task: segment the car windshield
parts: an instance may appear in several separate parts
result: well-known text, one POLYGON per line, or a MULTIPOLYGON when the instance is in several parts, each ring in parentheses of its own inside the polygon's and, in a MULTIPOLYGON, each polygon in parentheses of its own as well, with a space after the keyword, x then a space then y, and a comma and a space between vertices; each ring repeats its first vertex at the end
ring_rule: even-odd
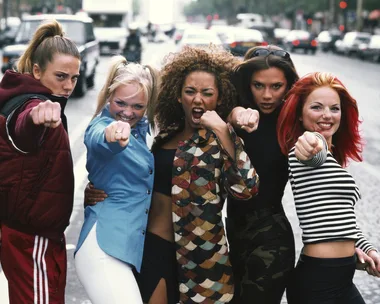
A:
MULTIPOLYGON (((85 32, 84 23, 77 21, 59 20, 60 23, 66 36, 73 40, 77 45, 81 45, 85 43, 85 32)), ((20 28, 16 37, 16 43, 28 43, 31 38, 39 25, 41 24, 41 20, 26 20, 21 23, 20 28)))

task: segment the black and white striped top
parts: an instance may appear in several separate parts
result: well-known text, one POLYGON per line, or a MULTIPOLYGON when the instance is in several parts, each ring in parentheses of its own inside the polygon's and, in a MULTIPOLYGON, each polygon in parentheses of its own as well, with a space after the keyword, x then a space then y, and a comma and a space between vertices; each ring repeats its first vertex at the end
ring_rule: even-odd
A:
POLYGON ((354 205, 360 197, 360 192, 352 176, 344 169, 339 165, 330 152, 322 151, 325 156, 317 155, 316 159, 319 165, 311 167, 310 160, 307 165, 302 163, 296 158, 293 147, 289 154, 289 177, 293 193, 297 213, 302 233, 302 239, 304 244, 324 242, 339 240, 351 239, 356 241, 356 246, 366 252, 375 248, 365 238, 363 234, 357 225, 354 209, 354 205))

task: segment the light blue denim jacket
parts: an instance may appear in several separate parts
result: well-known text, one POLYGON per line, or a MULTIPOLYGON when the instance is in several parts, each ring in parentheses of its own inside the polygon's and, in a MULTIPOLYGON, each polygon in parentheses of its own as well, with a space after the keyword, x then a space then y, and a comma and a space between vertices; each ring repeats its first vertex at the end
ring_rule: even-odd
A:
POLYGON ((140 271, 142 260, 145 235, 153 187, 154 175, 154 158, 146 144, 146 137, 148 129, 148 123, 145 117, 132 129, 129 144, 124 148, 117 143, 109 143, 105 141, 104 128, 114 121, 107 106, 99 116, 92 120, 85 132, 84 142, 87 148, 87 168, 89 180, 93 183, 95 188, 104 190, 108 196, 103 202, 99 202, 94 206, 87 206, 85 210, 85 220, 79 238, 77 249, 82 245, 93 225, 97 223, 96 230, 97 240, 100 247, 106 253, 135 267, 137 271, 140 271))

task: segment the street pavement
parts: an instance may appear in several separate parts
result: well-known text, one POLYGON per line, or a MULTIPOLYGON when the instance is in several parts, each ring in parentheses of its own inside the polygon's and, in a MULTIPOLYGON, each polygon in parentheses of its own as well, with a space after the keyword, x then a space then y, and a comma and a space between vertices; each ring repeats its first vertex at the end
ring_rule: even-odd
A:
MULTIPOLYGON (((353 96, 357 99, 362 120, 362 132, 366 141, 366 145, 364 153, 364 162, 358 164, 354 163, 349 166, 349 170, 354 177, 360 189, 362 197, 356 207, 356 213, 359 225, 367 237, 376 247, 380 249, 380 201, 380 113, 379 109, 380 103, 380 65, 361 61, 357 59, 342 57, 328 53, 318 53, 315 55, 291 54, 300 76, 313 71, 329 71, 335 74, 341 79, 353 96)), ((75 194, 74 209, 71 219, 71 224, 66 230, 68 261, 68 272, 66 294, 66 304, 91 304, 76 275, 74 266, 73 255, 83 220, 83 191, 87 182, 87 173, 85 169, 86 151, 83 142, 84 131, 96 107, 97 95, 104 81, 110 57, 102 57, 97 71, 95 88, 91 89, 84 98, 71 98, 65 110, 69 121, 69 133, 74 161, 75 179, 75 194)), ((367 304, 380 304, 380 279, 369 276, 363 271, 357 271, 354 280, 367 304)), ((143 58, 143 63, 149 63, 159 68, 165 54, 176 50, 176 46, 172 42, 165 44, 151 44, 145 43, 143 58)), ((297 256, 302 246, 301 235, 290 189, 289 184, 286 189, 283 201, 284 207, 292 225, 296 240, 297 256)), ((8 304, 6 280, 2 274, 0 269, 0 304, 8 304)), ((283 303, 287 303, 284 296, 283 303)))

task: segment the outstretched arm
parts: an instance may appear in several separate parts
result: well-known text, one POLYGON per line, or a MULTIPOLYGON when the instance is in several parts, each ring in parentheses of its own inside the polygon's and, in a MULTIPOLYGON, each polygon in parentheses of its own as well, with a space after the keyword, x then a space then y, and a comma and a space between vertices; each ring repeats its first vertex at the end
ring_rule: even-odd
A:
POLYGON ((236 129, 242 129, 250 133, 256 130, 258 126, 259 120, 259 116, 260 116, 258 111, 250 108, 246 109, 242 107, 235 107, 227 118, 227 121, 236 129))
POLYGON ((46 101, 42 101, 38 99, 35 99, 26 104, 26 106, 18 114, 16 111, 17 116, 11 118, 10 127, 10 134, 16 146, 23 151, 28 152, 34 151, 40 146, 43 141, 44 136, 48 128, 55 129, 61 124, 61 107, 59 103, 48 100, 46 101))
POLYGON ((305 131, 304 134, 299 137, 295 145, 295 150, 294 152, 297 159, 302 163, 308 166, 313 167, 318 167, 322 165, 326 161, 328 148, 327 143, 323 136, 317 132, 313 132, 305 131))

